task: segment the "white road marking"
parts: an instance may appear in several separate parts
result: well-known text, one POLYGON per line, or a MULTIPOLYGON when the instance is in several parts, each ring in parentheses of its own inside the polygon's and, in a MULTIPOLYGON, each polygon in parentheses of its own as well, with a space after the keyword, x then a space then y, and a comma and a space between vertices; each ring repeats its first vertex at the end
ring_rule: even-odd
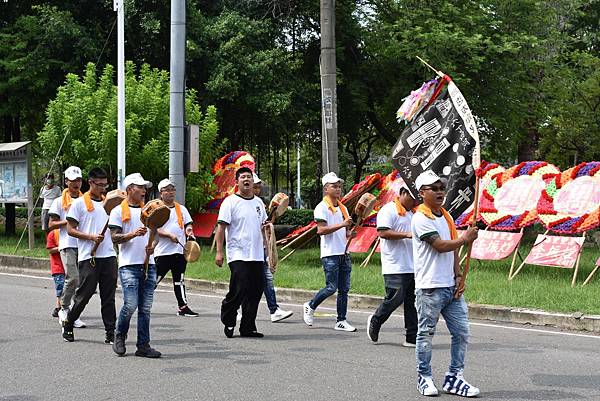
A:
MULTIPOLYGON (((570 336, 575 337, 590 338, 600 340, 600 336, 598 335, 556 331, 521 327, 508 326, 499 324, 471 322, 468 323, 473 326, 511 330, 531 332, 554 335, 570 336)), ((48 280, 52 281, 52 277, 47 277, 31 275, 0 272, 0 275, 48 280)), ((188 295, 209 298, 222 299, 224 295, 217 295, 194 293, 188 293, 188 295)), ((354 310, 350 309, 350 313, 370 315, 373 312, 354 310)), ((280 305, 302 308, 303 305, 291 303, 280 303, 280 305)), ((335 311, 337 309, 331 307, 319 306, 319 309, 331 311, 335 311)), ((157 289, 156 292, 168 293, 172 293, 172 290, 157 289)), ((395 314, 392 316, 401 317, 403 315, 395 314)), ((265 303, 263 300, 261 303, 265 303)))

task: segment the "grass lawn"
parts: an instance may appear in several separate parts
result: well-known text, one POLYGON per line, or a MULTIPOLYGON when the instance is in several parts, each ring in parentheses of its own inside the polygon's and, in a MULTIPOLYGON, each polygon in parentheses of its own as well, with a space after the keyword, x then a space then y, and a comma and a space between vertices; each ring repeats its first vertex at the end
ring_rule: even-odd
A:
MULTIPOLYGON (((597 299, 600 292, 600 271, 586 287, 580 287, 582 283, 593 268, 594 264, 600 253, 597 247, 585 247, 581 259, 577 287, 571 289, 571 278, 574 270, 526 265, 520 274, 512 281, 508 281, 507 277, 510 266, 510 259, 498 262, 486 261, 473 261, 467 284, 466 298, 468 302, 486 304, 533 308, 559 312, 580 312, 588 314, 600 314, 600 304, 597 299)), ((318 291, 324 284, 324 277, 319 258, 319 248, 301 249, 280 265, 275 276, 275 285, 279 287, 302 288, 318 291)), ((379 257, 377 253, 365 269, 358 266, 367 254, 355 254, 353 258, 353 267, 351 293, 383 296, 383 281, 380 271, 379 257)), ((214 263, 214 254, 209 253, 209 246, 203 245, 200 260, 188 266, 187 276, 214 281, 229 281, 229 269, 216 267, 214 263)), ((39 231, 36 235, 36 248, 31 251, 27 249, 27 236, 16 254, 27 256, 43 257, 48 256, 44 248, 43 234, 39 231)), ((18 238, 8 238, 0 235, 0 254, 14 254, 14 249, 18 238)), ((521 253, 524 257, 530 251, 526 246, 521 246, 521 253)))

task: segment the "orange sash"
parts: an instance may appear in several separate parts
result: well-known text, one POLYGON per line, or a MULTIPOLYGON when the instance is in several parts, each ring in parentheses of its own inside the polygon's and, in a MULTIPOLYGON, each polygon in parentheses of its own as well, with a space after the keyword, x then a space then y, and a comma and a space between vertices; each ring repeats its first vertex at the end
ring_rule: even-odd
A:
MULTIPOLYGON (((441 208, 442 213, 448 225, 450 232, 452 241, 458 238, 458 235, 455 224, 452 218, 448 212, 443 208, 441 208)), ((435 219, 432 210, 424 204, 420 204, 416 210, 423 213, 427 217, 431 219, 435 219)))
MULTIPOLYGON (((121 203, 120 205, 122 209, 122 221, 125 222, 131 220, 131 213, 129 205, 127 199, 124 199, 121 203)), ((144 203, 142 202, 140 206, 142 208, 144 207, 144 203)))
MULTIPOLYGON (((336 213, 336 209, 331 200, 328 196, 324 196, 323 200, 326 204, 331 212, 335 214, 336 213)), ((343 217, 344 220, 348 220, 349 216, 347 209, 339 199, 338 201, 338 205, 342 213, 343 217)))
MULTIPOLYGON (((90 212, 94 211, 94 207, 91 198, 90 193, 88 190, 83 196, 84 201, 87 211, 90 212)), ((102 200, 104 200, 104 196, 102 196, 102 200)))
POLYGON ((183 219, 181 210, 181 206, 179 203, 175 202, 174 202, 176 214, 178 222, 179 227, 182 228, 183 228, 183 219))
MULTIPOLYGON (((72 205, 73 199, 70 194, 68 188, 63 190, 62 195, 62 207, 65 211, 69 210, 70 206, 72 205)), ((83 195, 80 190, 79 193, 79 197, 83 195)))
POLYGON ((53 229, 53 234, 56 242, 58 245, 59 241, 60 231, 59 229, 55 229, 54 231, 53 229))

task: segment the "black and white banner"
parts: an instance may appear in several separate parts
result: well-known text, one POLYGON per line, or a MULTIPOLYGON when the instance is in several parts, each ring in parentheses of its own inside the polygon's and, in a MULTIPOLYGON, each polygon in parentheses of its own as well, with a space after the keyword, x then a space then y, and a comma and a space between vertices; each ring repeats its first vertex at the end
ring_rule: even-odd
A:
POLYGON ((445 76, 438 85, 444 85, 431 104, 412 119, 412 123, 403 131, 392 151, 392 163, 407 184, 413 196, 417 198, 418 192, 413 184, 416 178, 422 171, 431 170, 441 177, 447 180, 447 190, 444 208, 456 219, 473 203, 475 188, 475 169, 480 166, 479 139, 476 125, 469 107, 463 95, 449 77, 445 76))

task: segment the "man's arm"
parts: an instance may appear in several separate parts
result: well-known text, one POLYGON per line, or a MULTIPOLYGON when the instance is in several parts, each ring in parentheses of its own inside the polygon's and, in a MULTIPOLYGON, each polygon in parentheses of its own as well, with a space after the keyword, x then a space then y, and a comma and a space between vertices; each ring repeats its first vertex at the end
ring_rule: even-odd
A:
POLYGON ((67 218, 68 223, 67 228, 68 235, 83 240, 94 241, 92 242, 100 243, 104 240, 104 236, 100 234, 89 234, 81 231, 77 229, 78 225, 78 221, 70 218, 67 218))
POLYGON ((216 229, 215 235, 216 253, 215 262, 217 266, 222 267, 224 262, 223 247, 225 228, 228 224, 224 222, 219 222, 216 229))
POLYGON ((108 226, 110 227, 111 237, 113 244, 119 244, 124 243, 129 241, 135 237, 135 232, 132 232, 124 234, 122 232, 122 228, 117 226, 108 226))
POLYGON ((428 243, 437 251, 441 253, 456 251, 463 245, 468 244, 472 242, 477 238, 478 234, 478 229, 475 227, 470 227, 460 238, 453 240, 442 240, 437 232, 422 238, 422 240, 428 243))
POLYGON ((379 237, 388 240, 393 240, 408 239, 412 238, 412 233, 410 232, 400 232, 392 230, 388 228, 384 229, 378 229, 378 233, 379 237))
POLYGON ((343 228, 350 227, 353 219, 349 218, 338 224, 330 225, 328 226, 326 221, 321 220, 317 221, 317 234, 322 236, 323 235, 327 235, 332 233, 338 230, 343 228))
POLYGON ((58 218, 60 217, 55 214, 49 214, 49 222, 48 229, 50 230, 59 229, 67 225, 67 220, 61 220, 58 218))

